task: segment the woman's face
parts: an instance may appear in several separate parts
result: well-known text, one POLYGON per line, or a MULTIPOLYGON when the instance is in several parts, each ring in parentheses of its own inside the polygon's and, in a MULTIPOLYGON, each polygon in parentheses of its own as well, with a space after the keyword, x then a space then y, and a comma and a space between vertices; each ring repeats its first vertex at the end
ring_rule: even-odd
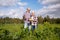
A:
POLYGON ((32 11, 32 16, 34 16, 35 15, 32 11))

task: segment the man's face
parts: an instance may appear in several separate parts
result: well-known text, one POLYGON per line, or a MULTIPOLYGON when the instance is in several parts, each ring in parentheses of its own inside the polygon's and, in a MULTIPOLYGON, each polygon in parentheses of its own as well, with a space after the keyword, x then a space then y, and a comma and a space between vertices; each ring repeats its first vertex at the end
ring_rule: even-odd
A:
POLYGON ((30 12, 30 10, 26 10, 29 12, 30 12))
POLYGON ((30 8, 27 8, 27 12, 30 12, 30 8))

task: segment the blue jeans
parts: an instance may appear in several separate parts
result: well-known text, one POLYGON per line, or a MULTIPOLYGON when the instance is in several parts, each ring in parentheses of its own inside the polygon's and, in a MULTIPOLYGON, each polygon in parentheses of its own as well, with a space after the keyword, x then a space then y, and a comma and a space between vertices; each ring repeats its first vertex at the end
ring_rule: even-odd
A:
POLYGON ((28 26, 26 22, 24 24, 24 28, 27 28, 28 26))
POLYGON ((32 26, 32 30, 35 30, 37 28, 37 24, 33 25, 32 26))
POLYGON ((37 24, 34 24, 36 30, 37 27, 37 24))
POLYGON ((35 29, 35 25, 32 25, 32 31, 36 30, 35 29))
POLYGON ((25 21, 24 26, 25 30, 27 27, 30 31, 31 29, 31 24, 26 22, 25 21))

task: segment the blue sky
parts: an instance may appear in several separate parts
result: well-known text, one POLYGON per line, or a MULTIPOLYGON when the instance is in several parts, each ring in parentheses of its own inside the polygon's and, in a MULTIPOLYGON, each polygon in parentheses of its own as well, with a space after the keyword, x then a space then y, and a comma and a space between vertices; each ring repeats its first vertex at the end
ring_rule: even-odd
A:
MULTIPOLYGON (((36 0, 22 0, 19 2, 26 2, 27 4, 28 5, 24 6, 25 9, 29 7, 33 10, 37 10, 43 7, 43 5, 36 0)), ((3 8, 3 10, 6 9, 4 10, 9 9, 14 8, 12 9, 17 8, 19 8, 20 7, 17 3, 15 6, 9 7, 11 6, 6 6, 0 7, 1 11, 3 8)))
POLYGON ((60 18, 60 10, 59 12, 60 8, 60 0, 0 0, 0 17, 8 17, 6 16, 13 18, 22 18, 23 15, 26 10, 27 7, 28 9, 28 7, 32 9, 30 10, 34 10, 36 15, 38 16, 39 15, 43 17, 47 16, 48 15, 51 17, 59 18, 58 17, 60 18))
POLYGON ((42 4, 41 4, 36 0, 25 0, 21 2, 27 2, 28 4, 26 7, 26 8, 29 7, 34 10, 37 10, 43 7, 42 4))

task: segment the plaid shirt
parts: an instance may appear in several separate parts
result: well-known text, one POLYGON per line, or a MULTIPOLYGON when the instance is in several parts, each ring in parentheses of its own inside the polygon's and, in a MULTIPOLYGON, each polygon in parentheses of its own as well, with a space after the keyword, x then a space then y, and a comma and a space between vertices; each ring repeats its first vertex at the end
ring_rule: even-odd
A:
POLYGON ((37 25, 37 23, 38 21, 36 16, 32 16, 33 22, 32 20, 32 25, 37 25))
POLYGON ((26 13, 26 11, 23 16, 24 22, 30 23, 29 18, 30 20, 30 13, 26 13))

